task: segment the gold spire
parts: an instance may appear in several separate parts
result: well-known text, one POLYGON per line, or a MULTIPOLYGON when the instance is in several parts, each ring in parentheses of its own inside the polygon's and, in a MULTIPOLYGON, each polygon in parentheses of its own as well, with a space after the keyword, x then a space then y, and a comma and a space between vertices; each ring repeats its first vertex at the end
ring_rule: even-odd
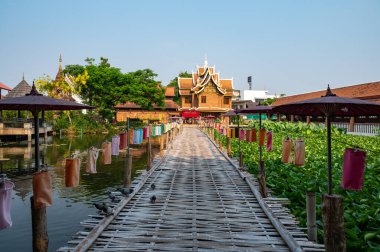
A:
POLYGON ((60 81, 63 77, 62 70, 62 57, 60 52, 59 63, 59 68, 55 79, 56 81, 60 81))

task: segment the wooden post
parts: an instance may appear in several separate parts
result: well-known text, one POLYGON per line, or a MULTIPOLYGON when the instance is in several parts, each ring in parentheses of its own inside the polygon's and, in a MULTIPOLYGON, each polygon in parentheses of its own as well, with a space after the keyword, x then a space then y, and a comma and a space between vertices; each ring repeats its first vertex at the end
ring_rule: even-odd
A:
POLYGON ((227 155, 231 158, 232 157, 231 152, 231 142, 230 137, 227 136, 226 138, 227 142, 226 144, 227 146, 227 155))
POLYGON ((313 192, 307 192, 306 195, 307 218, 308 238, 309 241, 313 241, 316 242, 317 240, 317 234, 316 215, 316 200, 315 193, 313 192))
POLYGON ((151 164, 151 145, 149 140, 146 145, 147 157, 147 171, 149 171, 150 170, 152 165, 151 164))
POLYGON ((164 135, 161 135, 160 138, 160 156, 163 157, 164 151, 164 135))
MULTIPOLYGON (((126 188, 130 188, 131 186, 131 180, 132 162, 132 156, 129 149, 128 149, 126 157, 126 161, 124 173, 124 187, 126 188)), ((130 146, 126 147, 129 148, 129 147, 130 146)))
POLYGON ((265 168, 264 161, 259 161, 259 185, 260 193, 263 198, 266 198, 267 196, 266 179, 265 168))
POLYGON ((33 247, 33 252, 47 252, 48 250, 48 246, 49 240, 47 231, 46 212, 46 207, 39 208, 35 208, 34 205, 33 197, 34 196, 30 197, 31 204, 32 224, 33 247))
POLYGON ((281 119, 281 114, 277 113, 277 121, 279 121, 280 123, 281 119))
POLYGON ((334 195, 325 194, 323 197, 322 214, 324 226, 324 240, 325 248, 327 252, 342 252, 346 251, 346 246, 344 229, 343 204, 343 197, 339 195, 334 195))
POLYGON ((242 168, 243 166, 243 155, 241 151, 239 153, 239 167, 242 168))
POLYGON ((355 121, 355 117, 350 117, 349 128, 348 132, 349 131, 350 132, 354 132, 355 130, 354 129, 355 121))
POLYGON ((168 133, 169 132, 165 133, 165 149, 168 149, 168 140, 169 136, 168 138, 168 133))
POLYGON ((292 122, 293 124, 294 120, 294 115, 290 115, 290 122, 292 122))
POLYGON ((307 116, 306 119, 306 123, 309 125, 311 121, 310 120, 310 116, 307 116))

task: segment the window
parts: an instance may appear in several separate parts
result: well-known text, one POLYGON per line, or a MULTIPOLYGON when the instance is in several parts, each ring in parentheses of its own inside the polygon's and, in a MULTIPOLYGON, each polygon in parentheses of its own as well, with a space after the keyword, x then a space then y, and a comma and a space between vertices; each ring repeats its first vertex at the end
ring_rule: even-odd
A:
POLYGON ((227 104, 228 105, 230 100, 229 99, 228 97, 224 97, 224 104, 227 104))
POLYGON ((206 96, 201 96, 201 103, 206 103, 206 96))
POLYGON ((191 103, 192 100, 190 96, 186 96, 188 97, 185 97, 185 103, 191 103))

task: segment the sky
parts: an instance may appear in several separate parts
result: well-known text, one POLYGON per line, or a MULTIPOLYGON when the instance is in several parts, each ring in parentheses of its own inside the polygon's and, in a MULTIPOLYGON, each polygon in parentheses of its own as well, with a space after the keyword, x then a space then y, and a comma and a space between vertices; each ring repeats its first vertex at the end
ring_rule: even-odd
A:
POLYGON ((83 0, 47 1, 37 0, 0 0, 0 82, 12 87, 16 86, 22 79, 23 72, 29 84, 46 74, 54 77, 57 72, 59 55, 62 54, 63 65, 74 64, 85 64, 84 59, 88 57, 98 59, 102 57, 108 58, 111 65, 120 68, 124 73, 147 68, 151 69, 158 75, 156 79, 166 85, 182 71, 196 71, 196 65, 203 65, 206 55, 209 65, 214 65, 222 78, 234 78, 234 89, 248 89, 247 76, 253 76, 253 89, 268 90, 270 94, 295 94, 325 89, 328 83, 332 88, 376 81, 380 81, 380 0, 320 0, 316 1, 306 0, 267 0, 263 1, 247 0, 159 0, 83 0))

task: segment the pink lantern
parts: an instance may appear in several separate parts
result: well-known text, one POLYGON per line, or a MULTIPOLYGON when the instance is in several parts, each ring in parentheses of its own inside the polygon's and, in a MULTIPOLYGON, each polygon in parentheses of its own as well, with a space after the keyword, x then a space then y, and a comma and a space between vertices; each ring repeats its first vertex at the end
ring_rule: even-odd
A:
POLYGON ((273 135, 272 131, 268 131, 266 135, 267 135, 267 139, 266 146, 267 151, 271 151, 273 150, 272 139, 273 135))
POLYGON ((241 141, 245 140, 245 134, 244 129, 240 129, 240 139, 241 141))
POLYGON ((343 168, 342 181, 341 185, 343 189, 360 190, 362 189, 364 175, 366 152, 364 151, 351 148, 346 148, 345 150, 343 164, 343 168))

